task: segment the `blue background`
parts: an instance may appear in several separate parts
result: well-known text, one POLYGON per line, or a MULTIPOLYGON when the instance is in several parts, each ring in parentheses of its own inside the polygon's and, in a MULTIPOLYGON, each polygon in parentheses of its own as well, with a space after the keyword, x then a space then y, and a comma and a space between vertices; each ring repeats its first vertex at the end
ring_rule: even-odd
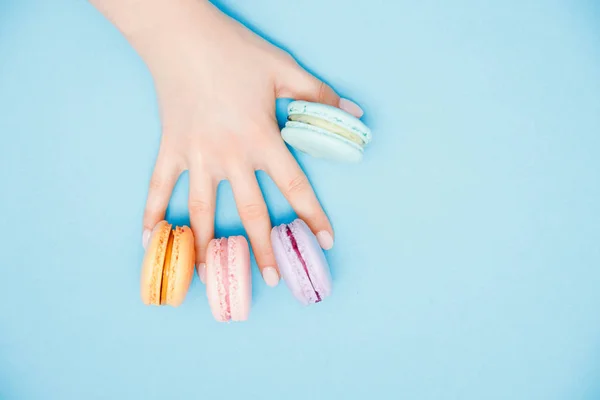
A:
MULTIPOLYGON (((292 52, 305 66, 364 107, 375 138, 361 166, 338 165, 299 156, 333 222, 337 235, 336 247, 328 255, 334 275, 335 295, 316 307, 302 308, 282 285, 270 290, 254 268, 254 307, 248 323, 220 325, 212 320, 202 286, 196 276, 185 304, 177 309, 144 307, 139 299, 138 281, 141 258, 141 218, 160 133, 154 89, 148 70, 122 37, 92 6, 82 1, 42 2, 0 0, 0 168, 1 180, 0 399, 259 399, 599 399, 600 395, 600 3, 592 1, 364 1, 312 0, 293 2, 271 0, 223 1, 219 5, 282 47, 292 52)), ((228 185, 221 185, 218 200, 217 236, 243 232, 228 185)), ((291 219, 291 210, 268 177, 260 176, 274 224, 291 219)), ((187 176, 181 177, 167 216, 173 222, 187 223, 187 176)))

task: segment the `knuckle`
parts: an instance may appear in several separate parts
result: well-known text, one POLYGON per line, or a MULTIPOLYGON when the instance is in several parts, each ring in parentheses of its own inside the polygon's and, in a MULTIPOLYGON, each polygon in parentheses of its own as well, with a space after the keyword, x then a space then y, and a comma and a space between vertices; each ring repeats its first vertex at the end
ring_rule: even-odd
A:
POLYGON ((292 67, 296 67, 298 65, 296 60, 295 59, 289 52, 282 50, 280 50, 277 54, 277 58, 282 64, 287 65, 292 67))
POLYGON ((272 248, 269 246, 265 246, 260 250, 261 263, 264 266, 272 266, 272 261, 275 257, 272 248))
POLYGON ((288 182, 288 183, 285 189, 285 196, 293 196, 300 193, 304 192, 310 189, 310 184, 307 177, 303 174, 300 174, 288 182))
POLYGON ((207 246, 205 245, 203 246, 195 246, 195 255, 196 261, 197 263, 201 263, 205 262, 206 258, 205 255, 207 250, 207 246))
POLYGON ((190 214, 194 216, 201 216, 210 214, 212 210, 212 205, 208 202, 203 200, 195 199, 190 200, 188 205, 190 214))
POLYGON ((275 138, 270 129, 265 129, 254 135, 254 143, 249 144, 252 148, 256 150, 256 154, 263 158, 265 154, 268 154, 278 149, 276 140, 280 140, 280 138, 275 138))
POLYGON ((241 219, 250 222, 260 220, 268 217, 268 213, 265 204, 246 204, 241 206, 239 211, 241 219))
POLYGON ((327 95, 327 86, 324 82, 320 81, 318 87, 318 102, 321 103, 325 103, 327 95))
POLYGON ((206 153, 204 148, 197 138, 193 138, 188 144, 188 148, 185 153, 186 161, 191 165, 202 165, 206 161, 205 159, 206 153))
POLYGON ((149 185, 150 190, 154 191, 158 191, 165 187, 165 184, 164 179, 156 175, 151 178, 149 185))
POLYGON ((265 240, 262 238, 251 237, 250 240, 253 251, 256 255, 258 266, 272 266, 274 261, 275 256, 272 248, 269 241, 265 240))
POLYGON ((144 212, 143 217, 144 227, 148 228, 149 222, 155 214, 156 213, 152 210, 148 208, 146 208, 144 212))
POLYGON ((245 119, 243 132, 247 132, 249 135, 238 136, 240 140, 239 141, 242 148, 246 148, 247 146, 252 144, 255 137, 259 138, 263 136, 265 132, 265 126, 268 126, 268 120, 258 117, 250 117, 245 119))

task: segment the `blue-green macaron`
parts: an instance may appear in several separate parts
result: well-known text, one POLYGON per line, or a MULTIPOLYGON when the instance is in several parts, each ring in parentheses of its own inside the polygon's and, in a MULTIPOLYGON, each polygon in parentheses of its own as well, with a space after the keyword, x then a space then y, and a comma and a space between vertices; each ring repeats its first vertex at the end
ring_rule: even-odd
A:
POLYGON ((364 149, 371 140, 371 130, 356 117, 338 108, 327 105, 302 101, 293 101, 288 107, 288 120, 282 131, 283 140, 294 148, 311 156, 341 162, 357 163, 362 160, 364 149))

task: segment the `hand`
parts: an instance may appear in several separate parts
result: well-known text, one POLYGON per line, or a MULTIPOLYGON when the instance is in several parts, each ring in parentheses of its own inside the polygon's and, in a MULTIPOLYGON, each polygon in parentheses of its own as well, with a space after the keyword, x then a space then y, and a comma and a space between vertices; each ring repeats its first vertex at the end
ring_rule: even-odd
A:
POLYGON ((198 274, 204 283, 204 267, 206 249, 214 234, 214 220, 217 184, 222 180, 228 180, 231 184, 240 217, 249 237, 257 263, 267 284, 277 286, 279 275, 270 241, 271 224, 265 202, 255 176, 255 170, 262 170, 270 175, 300 218, 304 220, 316 235, 322 247, 327 250, 333 246, 333 229, 307 178, 283 142, 275 116, 275 98, 292 98, 318 102, 340 107, 359 117, 363 114, 359 107, 350 101, 341 99, 331 88, 301 68, 291 56, 260 38, 204 1, 184 0, 173 2, 153 0, 144 4, 152 3, 160 11, 161 22, 139 24, 144 27, 129 33, 130 39, 147 64, 154 78, 159 101, 163 133, 159 152, 150 185, 143 222, 143 240, 145 244, 153 227, 163 218, 176 181, 184 169, 189 171, 190 186, 189 207, 191 226, 195 234, 198 274))

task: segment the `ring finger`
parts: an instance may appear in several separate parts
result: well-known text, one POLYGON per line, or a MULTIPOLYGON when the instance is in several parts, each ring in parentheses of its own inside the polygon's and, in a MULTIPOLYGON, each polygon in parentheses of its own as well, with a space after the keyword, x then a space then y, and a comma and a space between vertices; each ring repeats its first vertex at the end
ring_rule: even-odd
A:
POLYGON ((323 249, 328 250, 333 247, 333 229, 327 216, 322 208, 318 199, 308 179, 292 155, 283 143, 283 141, 279 141, 273 148, 268 157, 267 171, 290 204, 300 219, 304 220, 316 236, 320 245, 323 249))

